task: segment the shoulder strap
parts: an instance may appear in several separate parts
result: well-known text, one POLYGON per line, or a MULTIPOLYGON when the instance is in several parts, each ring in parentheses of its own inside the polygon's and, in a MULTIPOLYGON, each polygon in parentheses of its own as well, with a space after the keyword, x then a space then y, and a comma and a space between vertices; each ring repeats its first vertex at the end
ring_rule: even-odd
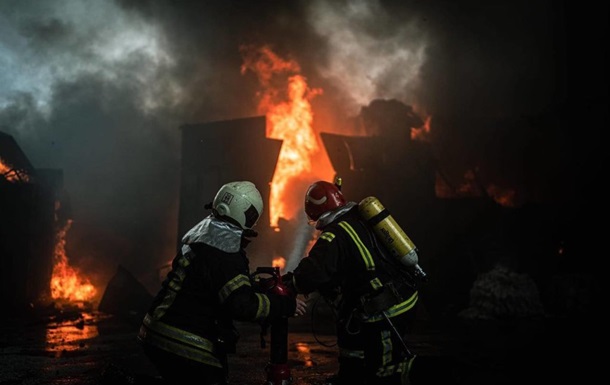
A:
POLYGON ((395 258, 391 254, 387 247, 379 242, 373 230, 367 221, 362 220, 368 236, 372 244, 379 255, 382 263, 393 281, 404 284, 415 290, 417 288, 416 281, 410 272, 395 258))

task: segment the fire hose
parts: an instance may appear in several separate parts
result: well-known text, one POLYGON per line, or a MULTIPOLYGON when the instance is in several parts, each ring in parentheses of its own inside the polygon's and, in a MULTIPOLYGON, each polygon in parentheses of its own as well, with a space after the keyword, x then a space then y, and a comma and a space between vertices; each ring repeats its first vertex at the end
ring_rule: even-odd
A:
MULTIPOLYGON (((270 357, 269 362, 265 368, 265 372, 267 377, 265 385, 288 385, 292 383, 291 371, 288 362, 288 319, 284 317, 280 317, 272 320, 262 325, 261 336, 261 347, 265 348, 266 344, 265 337, 268 326, 270 329, 270 357)), ((295 296, 283 282, 279 267, 258 267, 252 275, 255 280, 258 284, 259 289, 264 293, 269 293, 281 296, 295 296), (269 275, 269 278, 259 277, 263 274, 269 275)))

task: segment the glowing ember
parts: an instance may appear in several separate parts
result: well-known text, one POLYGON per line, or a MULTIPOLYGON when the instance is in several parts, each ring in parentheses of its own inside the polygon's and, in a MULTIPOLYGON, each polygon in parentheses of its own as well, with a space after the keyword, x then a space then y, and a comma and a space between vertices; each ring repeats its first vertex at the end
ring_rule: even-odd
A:
POLYGON ((303 361, 306 367, 310 367, 314 366, 314 363, 312 359, 311 352, 309 345, 305 343, 300 342, 296 344, 297 351, 299 356, 303 361))
MULTIPOLYGON (((512 189, 502 188, 494 184, 485 185, 479 180, 477 171, 469 170, 464 175, 464 180, 455 191, 455 197, 476 197, 487 196, 493 199, 498 204, 505 207, 517 207, 516 197, 516 191, 512 189)), ((439 189, 440 185, 437 179, 437 196, 442 197, 451 197, 451 194, 447 190, 448 185, 443 189, 439 189)))
POLYGON ((464 175, 464 180, 457 189, 458 195, 463 196, 480 196, 481 194, 480 187, 476 178, 476 173, 472 170, 467 170, 464 175))
POLYGON ((88 301, 93 299, 96 293, 95 287, 86 279, 79 277, 77 270, 70 266, 67 258, 65 247, 66 242, 65 237, 73 221, 69 220, 64 227, 59 230, 56 237, 54 256, 54 266, 50 286, 52 298, 56 300, 75 301, 88 301))
POLYGON ((25 182, 29 182, 29 176, 22 171, 15 169, 0 158, 0 173, 4 178, 10 182, 19 182, 17 181, 25 182))
POLYGON ((241 47, 244 60, 241 70, 242 74, 249 70, 256 74, 264 90, 259 94, 260 100, 258 106, 259 112, 267 115, 267 137, 283 140, 275 172, 271 183, 270 200, 270 223, 276 228, 279 218, 292 219, 300 207, 289 204, 292 196, 302 196, 302 191, 289 191, 293 183, 308 178, 330 179, 334 176, 332 167, 313 169, 312 165, 315 158, 324 155, 317 136, 312 127, 313 115, 310 100, 323 93, 322 89, 312 89, 308 87, 306 80, 300 73, 300 66, 294 60, 285 60, 276 55, 269 47, 256 48, 241 47))
POLYGON ((493 184, 486 187, 487 194, 495 200, 499 204, 506 207, 515 207, 516 205, 515 201, 516 195, 515 190, 509 189, 503 189, 493 184))

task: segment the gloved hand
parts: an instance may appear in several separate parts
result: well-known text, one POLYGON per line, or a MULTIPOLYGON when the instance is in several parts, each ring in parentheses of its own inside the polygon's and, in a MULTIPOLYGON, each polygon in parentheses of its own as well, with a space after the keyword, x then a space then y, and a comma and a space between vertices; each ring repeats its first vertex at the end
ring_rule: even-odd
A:
POLYGON ((298 317, 296 316, 304 315, 306 312, 307 305, 305 301, 297 297, 296 299, 295 297, 296 303, 296 308, 293 317, 298 317))

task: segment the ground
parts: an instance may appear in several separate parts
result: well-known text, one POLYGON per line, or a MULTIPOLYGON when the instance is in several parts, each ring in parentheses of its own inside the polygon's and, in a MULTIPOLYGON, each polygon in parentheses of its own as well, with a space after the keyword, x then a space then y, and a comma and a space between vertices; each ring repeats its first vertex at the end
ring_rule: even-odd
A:
MULTIPOLYGON (((597 359, 589 347, 595 340, 592 336, 598 335, 592 322, 581 320, 540 318, 533 320, 473 323, 421 321, 407 341, 412 351, 417 354, 413 368, 413 384, 508 384, 528 382, 590 383, 596 377, 597 359)), ((110 364, 130 372, 155 376, 156 372, 143 355, 136 342, 138 316, 122 318, 98 312, 72 311, 16 318, 3 316, 0 326, 0 384, 91 385, 100 384, 100 374, 110 364)), ((312 333, 311 318, 290 319, 289 349, 288 358, 294 385, 317 385, 337 370, 335 341, 330 323, 314 325, 316 333, 312 333)), ((262 348, 259 325, 238 323, 241 336, 236 354, 230 356, 231 385, 263 385, 266 381, 264 369, 269 357, 269 347, 262 348)))

